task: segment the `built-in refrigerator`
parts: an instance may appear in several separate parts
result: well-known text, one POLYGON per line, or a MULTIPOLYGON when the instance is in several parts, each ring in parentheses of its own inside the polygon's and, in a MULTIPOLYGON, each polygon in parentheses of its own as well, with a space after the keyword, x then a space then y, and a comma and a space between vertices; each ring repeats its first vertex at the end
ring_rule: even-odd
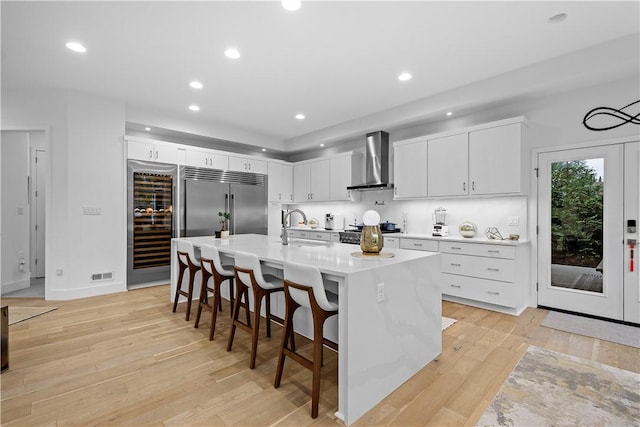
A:
POLYGON ((218 170, 185 166, 181 166, 179 171, 181 208, 180 219, 180 236, 190 237, 194 236, 213 235, 220 227, 218 212, 230 212, 229 228, 230 234, 267 234, 267 175, 224 170, 218 170))
POLYGON ((173 165, 133 160, 128 160, 127 172, 128 176, 127 206, 128 212, 127 261, 127 286, 170 279, 170 265, 171 237, 177 237, 176 214, 174 207, 177 178, 177 166, 173 165))

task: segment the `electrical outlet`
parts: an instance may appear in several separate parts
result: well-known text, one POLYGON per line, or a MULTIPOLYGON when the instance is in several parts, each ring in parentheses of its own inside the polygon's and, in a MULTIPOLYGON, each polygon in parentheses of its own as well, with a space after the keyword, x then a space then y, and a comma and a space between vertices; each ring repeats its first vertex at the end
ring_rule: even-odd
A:
POLYGON ((377 301, 380 302, 384 301, 385 298, 384 283, 379 283, 377 286, 377 301))
POLYGON ((508 226, 518 226, 519 224, 519 217, 517 216, 509 216, 508 219, 508 226))

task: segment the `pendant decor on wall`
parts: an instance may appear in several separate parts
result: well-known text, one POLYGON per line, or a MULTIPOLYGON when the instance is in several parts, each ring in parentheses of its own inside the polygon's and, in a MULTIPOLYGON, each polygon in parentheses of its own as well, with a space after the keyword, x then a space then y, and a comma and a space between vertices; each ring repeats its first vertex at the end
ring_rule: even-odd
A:
POLYGON ((640 99, 619 109, 608 107, 600 107, 590 110, 583 119, 584 126, 590 130, 595 131, 604 131, 613 129, 629 123, 633 124, 640 125, 640 112, 634 115, 630 115, 628 108, 640 103, 640 99), (609 123, 602 123, 594 124, 594 118, 598 116, 605 116, 606 119, 611 119, 609 123))

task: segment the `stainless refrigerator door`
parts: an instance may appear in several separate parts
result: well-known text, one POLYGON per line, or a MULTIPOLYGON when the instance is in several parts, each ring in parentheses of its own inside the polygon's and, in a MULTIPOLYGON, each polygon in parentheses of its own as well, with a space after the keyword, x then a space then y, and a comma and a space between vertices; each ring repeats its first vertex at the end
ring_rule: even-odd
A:
POLYGON ((230 228, 231 234, 267 234, 267 187, 262 185, 231 184, 231 224, 230 228))
POLYGON ((184 212, 185 224, 184 222, 185 237, 202 236, 212 236, 216 231, 220 230, 220 225, 218 212, 225 211, 225 198, 228 193, 229 188, 229 184, 204 180, 184 180, 184 189, 185 193, 183 201, 185 201, 184 212))

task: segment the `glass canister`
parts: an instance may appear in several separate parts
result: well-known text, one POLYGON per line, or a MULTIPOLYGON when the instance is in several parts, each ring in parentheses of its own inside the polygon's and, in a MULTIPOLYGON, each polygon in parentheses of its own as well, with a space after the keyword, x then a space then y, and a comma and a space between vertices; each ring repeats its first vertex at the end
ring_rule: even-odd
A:
POLYGON ((383 235, 381 230, 379 224, 377 225, 364 225, 362 230, 361 237, 361 242, 360 244, 363 254, 378 254, 382 250, 383 246, 383 235))

